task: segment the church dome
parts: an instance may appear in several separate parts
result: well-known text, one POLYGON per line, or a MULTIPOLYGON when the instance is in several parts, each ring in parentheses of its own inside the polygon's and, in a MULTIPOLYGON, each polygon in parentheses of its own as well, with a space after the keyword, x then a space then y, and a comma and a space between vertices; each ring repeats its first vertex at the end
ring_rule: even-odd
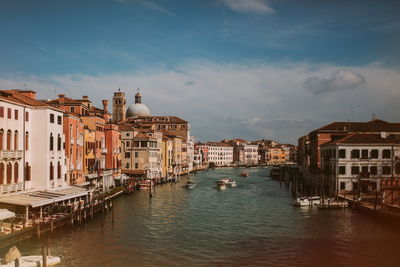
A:
POLYGON ((133 117, 146 116, 150 116, 150 111, 148 107, 145 104, 141 103, 141 95, 138 91, 135 96, 135 103, 128 107, 126 114, 127 119, 128 118, 133 117))

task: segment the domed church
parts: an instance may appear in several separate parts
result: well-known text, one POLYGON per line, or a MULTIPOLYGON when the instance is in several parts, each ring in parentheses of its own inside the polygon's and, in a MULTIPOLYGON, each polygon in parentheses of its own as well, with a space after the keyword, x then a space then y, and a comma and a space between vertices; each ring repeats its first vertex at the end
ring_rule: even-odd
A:
POLYGON ((133 118, 143 116, 150 116, 150 111, 148 107, 144 104, 143 104, 141 99, 142 97, 142 96, 139 91, 138 91, 135 96, 135 101, 133 104, 129 106, 126 112, 126 118, 133 118))

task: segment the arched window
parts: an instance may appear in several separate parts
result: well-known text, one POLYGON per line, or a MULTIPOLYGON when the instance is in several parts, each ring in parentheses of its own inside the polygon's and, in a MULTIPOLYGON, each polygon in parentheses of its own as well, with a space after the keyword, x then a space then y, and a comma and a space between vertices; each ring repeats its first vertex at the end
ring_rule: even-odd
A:
POLYGON ((0 163, 0 184, 3 184, 4 182, 4 164, 2 163, 0 163))
POLYGON ((17 161, 14 165, 14 183, 18 183, 19 174, 18 170, 19 172, 18 167, 19 167, 17 161))
POLYGON ((3 145, 4 131, 3 129, 0 129, 0 150, 3 150, 3 145))
POLYGON ((31 179, 31 168, 28 163, 29 162, 26 162, 25 167, 25 181, 30 181, 31 179))
POLYGON ((18 150, 18 131, 15 131, 14 134, 14 150, 18 150))
POLYGON ((58 134, 57 141, 57 150, 60 151, 61 151, 61 138, 60 134, 58 134))
POLYGON ((28 150, 29 148, 29 134, 26 130, 25 137, 25 150, 28 150))
POLYGON ((54 144, 54 138, 52 132, 50 135, 50 151, 53 151, 54 146, 53 148, 54 144))
POLYGON ((8 130, 7 133, 7 150, 11 150, 11 137, 12 133, 11 130, 8 130))
POLYGON ((50 162, 50 180, 54 180, 54 167, 52 162, 50 162))
POLYGON ((12 176, 12 167, 11 163, 8 163, 7 166, 7 176, 6 174, 7 178, 7 184, 11 184, 12 176))
POLYGON ((61 179, 61 166, 60 162, 58 162, 57 167, 57 179, 61 179))

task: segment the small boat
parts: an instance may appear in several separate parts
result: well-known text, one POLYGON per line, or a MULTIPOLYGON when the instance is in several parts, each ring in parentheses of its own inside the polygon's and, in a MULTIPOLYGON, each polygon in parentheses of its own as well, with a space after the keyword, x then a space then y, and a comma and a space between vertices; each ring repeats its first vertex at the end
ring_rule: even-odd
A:
POLYGON ((141 180, 143 181, 139 181, 139 187, 138 189, 142 191, 145 190, 149 190, 151 185, 150 183, 152 182, 149 180, 141 180))
POLYGON ((217 185, 217 189, 220 190, 225 190, 226 189, 226 185, 225 182, 221 181, 217 181, 216 183, 217 185))
POLYGON ((242 177, 249 177, 249 176, 248 172, 244 171, 242 171, 240 175, 242 177))
POLYGON ((319 204, 317 204, 317 207, 321 209, 333 209, 346 208, 348 207, 348 203, 347 201, 343 201, 331 199, 327 199, 325 200, 319 204))
POLYGON ((321 197, 317 196, 314 196, 310 197, 304 197, 298 198, 294 201, 293 206, 312 206, 317 205, 321 203, 321 197))
MULTIPOLYGON (((18 257, 19 265, 21 267, 38 267, 43 266, 43 256, 38 255, 35 255, 31 256, 23 256, 19 258, 18 257)), ((47 256, 47 266, 54 266, 60 263, 61 261, 60 257, 54 256, 47 256)), ((16 259, 5 264, 0 264, 0 267, 12 267, 17 266, 16 263, 16 259)))
POLYGON ((190 181, 187 181, 185 185, 184 184, 184 188, 189 189, 193 189, 196 185, 196 184, 190 181))
POLYGON ((236 187, 237 185, 236 181, 232 179, 229 179, 229 180, 226 184, 232 187, 236 187))
POLYGON ((226 177, 222 177, 222 179, 221 177, 219 181, 221 181, 225 183, 226 184, 229 182, 230 178, 226 177))

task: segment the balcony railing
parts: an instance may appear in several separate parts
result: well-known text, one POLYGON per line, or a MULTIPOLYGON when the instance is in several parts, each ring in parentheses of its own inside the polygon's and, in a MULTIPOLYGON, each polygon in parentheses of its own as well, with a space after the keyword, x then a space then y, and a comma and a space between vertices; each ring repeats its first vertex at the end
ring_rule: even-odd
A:
POLYGON ((0 185, 0 194, 5 194, 13 192, 22 191, 23 189, 23 183, 18 183, 16 184, 8 184, 0 185))
POLYGON ((0 159, 21 159, 23 154, 23 151, 21 150, 3 150, 1 151, 0 152, 0 159))

